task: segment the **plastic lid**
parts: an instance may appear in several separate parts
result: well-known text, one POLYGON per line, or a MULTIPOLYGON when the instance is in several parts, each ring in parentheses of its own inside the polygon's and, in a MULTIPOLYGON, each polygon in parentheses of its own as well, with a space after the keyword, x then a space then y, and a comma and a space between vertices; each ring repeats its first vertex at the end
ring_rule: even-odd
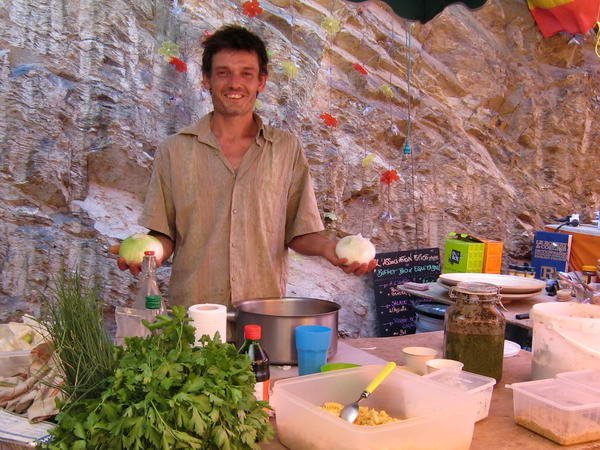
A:
POLYGON ((261 338, 262 330, 260 325, 254 324, 248 324, 244 326, 244 338, 250 340, 260 340, 261 338))
POLYGON ((155 252, 153 251, 145 251, 144 254, 146 256, 154 256, 155 254, 155 252))
POLYGON ((582 267, 582 271, 587 271, 594 272, 596 270, 596 266, 590 265, 583 265, 582 267))
POLYGON ((145 297, 146 308, 149 309, 158 309, 160 308, 162 299, 160 295, 150 295, 145 297))

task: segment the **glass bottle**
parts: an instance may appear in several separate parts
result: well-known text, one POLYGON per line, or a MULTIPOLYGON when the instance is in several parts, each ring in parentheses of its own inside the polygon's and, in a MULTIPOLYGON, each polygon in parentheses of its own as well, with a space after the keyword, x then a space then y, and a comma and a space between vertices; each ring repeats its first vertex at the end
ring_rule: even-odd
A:
POLYGON ((161 296, 160 292, 156 272, 157 265, 154 251, 145 251, 142 263, 142 269, 138 286, 138 291, 133 304, 132 308, 137 309, 146 309, 146 297, 156 295, 161 296))
POLYGON ((499 294, 499 287, 486 283, 462 282, 450 290, 450 297, 456 301, 446 311, 444 337, 444 348, 445 358, 461 361, 464 365, 464 370, 494 378, 499 382, 502 375, 502 369, 504 348, 505 322, 504 316, 498 308, 499 294))
POLYGON ((262 347, 260 342, 262 330, 260 325, 252 324, 248 324, 244 326, 244 335, 245 341, 239 349, 239 354, 247 354, 251 362, 252 368, 256 378, 255 391, 255 397, 259 400, 269 401, 270 375, 269 364, 269 360, 268 356, 262 347))

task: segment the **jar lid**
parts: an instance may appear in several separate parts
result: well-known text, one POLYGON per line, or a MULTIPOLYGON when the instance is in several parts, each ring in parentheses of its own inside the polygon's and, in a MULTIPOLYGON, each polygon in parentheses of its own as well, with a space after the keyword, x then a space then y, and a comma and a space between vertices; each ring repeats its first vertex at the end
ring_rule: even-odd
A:
POLYGON ((499 287, 493 284, 488 283, 476 282, 459 282, 452 290, 454 292, 458 292, 468 294, 481 295, 485 296, 496 295, 499 293, 500 289, 499 287))

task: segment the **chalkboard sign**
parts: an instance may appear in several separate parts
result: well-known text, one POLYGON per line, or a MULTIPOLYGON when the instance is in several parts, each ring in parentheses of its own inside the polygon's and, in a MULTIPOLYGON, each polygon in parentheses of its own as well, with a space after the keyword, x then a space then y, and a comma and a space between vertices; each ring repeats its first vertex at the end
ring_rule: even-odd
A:
POLYGON ((413 300, 418 298, 405 292, 397 287, 404 282, 431 282, 436 281, 441 272, 439 248, 422 249, 376 254, 378 265, 373 273, 376 310, 376 317, 380 336, 396 336, 416 333, 416 315, 412 305, 413 300))

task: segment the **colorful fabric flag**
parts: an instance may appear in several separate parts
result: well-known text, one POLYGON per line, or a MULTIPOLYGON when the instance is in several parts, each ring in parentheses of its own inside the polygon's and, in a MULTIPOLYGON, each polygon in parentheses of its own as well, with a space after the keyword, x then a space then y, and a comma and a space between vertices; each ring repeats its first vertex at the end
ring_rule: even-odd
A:
POLYGON ((600 11, 600 0, 528 0, 528 7, 536 22, 543 36, 547 38, 559 32, 564 31, 573 34, 585 34, 593 27, 598 19, 598 15, 600 11))

